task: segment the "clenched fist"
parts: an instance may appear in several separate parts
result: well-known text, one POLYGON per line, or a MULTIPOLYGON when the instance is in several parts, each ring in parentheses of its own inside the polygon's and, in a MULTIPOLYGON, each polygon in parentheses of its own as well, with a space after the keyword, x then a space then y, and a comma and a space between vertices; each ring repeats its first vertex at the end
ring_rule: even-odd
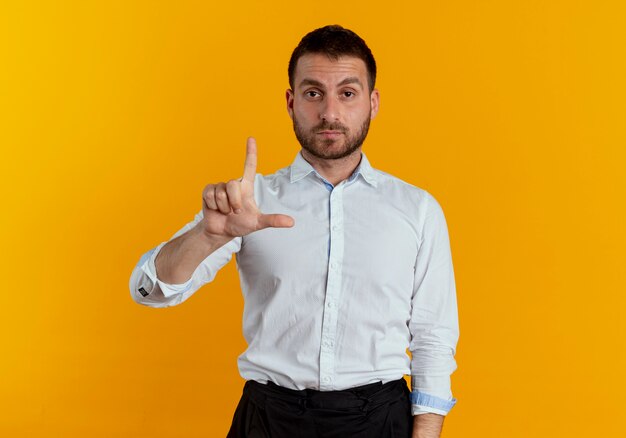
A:
POLYGON ((238 180, 231 180, 225 183, 210 184, 205 187, 202 194, 203 202, 203 215, 202 226, 205 233, 211 236, 232 237, 243 236, 268 227, 275 227, 282 228, 294 226, 294 219, 289 216, 280 214, 264 214, 259 211, 254 198, 254 180, 256 172, 257 161, 256 140, 250 136, 247 141, 247 146, 243 177, 238 180))

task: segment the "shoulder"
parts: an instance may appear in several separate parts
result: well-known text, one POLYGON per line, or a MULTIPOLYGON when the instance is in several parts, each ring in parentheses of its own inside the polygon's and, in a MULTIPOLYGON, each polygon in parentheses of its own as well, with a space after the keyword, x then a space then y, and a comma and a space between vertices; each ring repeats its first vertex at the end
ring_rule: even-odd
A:
POLYGON ((394 203, 396 207, 404 211, 416 219, 424 226, 426 222, 446 223, 443 210, 437 199, 427 190, 403 180, 393 175, 383 171, 375 169, 377 177, 378 187, 382 196, 394 203))
POLYGON ((387 196, 400 197, 414 205, 425 205, 431 202, 437 202, 431 193, 430 193, 425 189, 403 180, 389 173, 374 168, 377 178, 378 188, 380 189, 381 193, 387 196))
POLYGON ((276 171, 270 174, 265 174, 257 173, 255 176, 255 194, 269 191, 271 192, 280 190, 283 187, 290 182, 290 166, 287 166, 276 171))

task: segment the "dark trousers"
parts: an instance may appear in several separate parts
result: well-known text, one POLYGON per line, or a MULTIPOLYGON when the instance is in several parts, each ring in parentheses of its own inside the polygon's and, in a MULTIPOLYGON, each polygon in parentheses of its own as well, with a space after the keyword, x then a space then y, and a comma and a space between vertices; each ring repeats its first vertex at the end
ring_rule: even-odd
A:
POLYGON ((340 391, 292 390, 278 386, 270 382, 266 385, 253 381, 247 381, 244 387, 242 396, 235 412, 227 438, 401 438, 410 438, 412 430, 412 416, 409 396, 410 392, 404 379, 383 384, 380 382, 340 391))

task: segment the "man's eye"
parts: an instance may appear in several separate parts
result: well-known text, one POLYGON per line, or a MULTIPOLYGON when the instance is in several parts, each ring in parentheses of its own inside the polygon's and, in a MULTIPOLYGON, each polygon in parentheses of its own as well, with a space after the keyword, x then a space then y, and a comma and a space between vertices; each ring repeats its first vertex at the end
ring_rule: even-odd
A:
POLYGON ((350 91, 346 91, 343 93, 345 97, 352 97, 356 94, 354 92, 350 91))
POLYGON ((306 94, 308 97, 312 97, 313 98, 319 96, 319 93, 316 91, 307 91, 306 94))

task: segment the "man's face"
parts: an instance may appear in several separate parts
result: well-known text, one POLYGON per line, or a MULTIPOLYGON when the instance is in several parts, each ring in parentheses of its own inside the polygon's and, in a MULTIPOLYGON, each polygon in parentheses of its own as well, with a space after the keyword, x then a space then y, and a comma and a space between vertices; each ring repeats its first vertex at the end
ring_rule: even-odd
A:
POLYGON ((378 112, 379 95, 377 90, 369 92, 366 64, 361 59, 354 57, 341 57, 336 60, 331 60, 324 54, 304 54, 297 62, 294 74, 294 90, 287 90, 287 106, 289 114, 293 121, 295 134, 303 149, 318 158, 331 160, 345 157, 359 150, 367 134, 370 121, 378 112))

